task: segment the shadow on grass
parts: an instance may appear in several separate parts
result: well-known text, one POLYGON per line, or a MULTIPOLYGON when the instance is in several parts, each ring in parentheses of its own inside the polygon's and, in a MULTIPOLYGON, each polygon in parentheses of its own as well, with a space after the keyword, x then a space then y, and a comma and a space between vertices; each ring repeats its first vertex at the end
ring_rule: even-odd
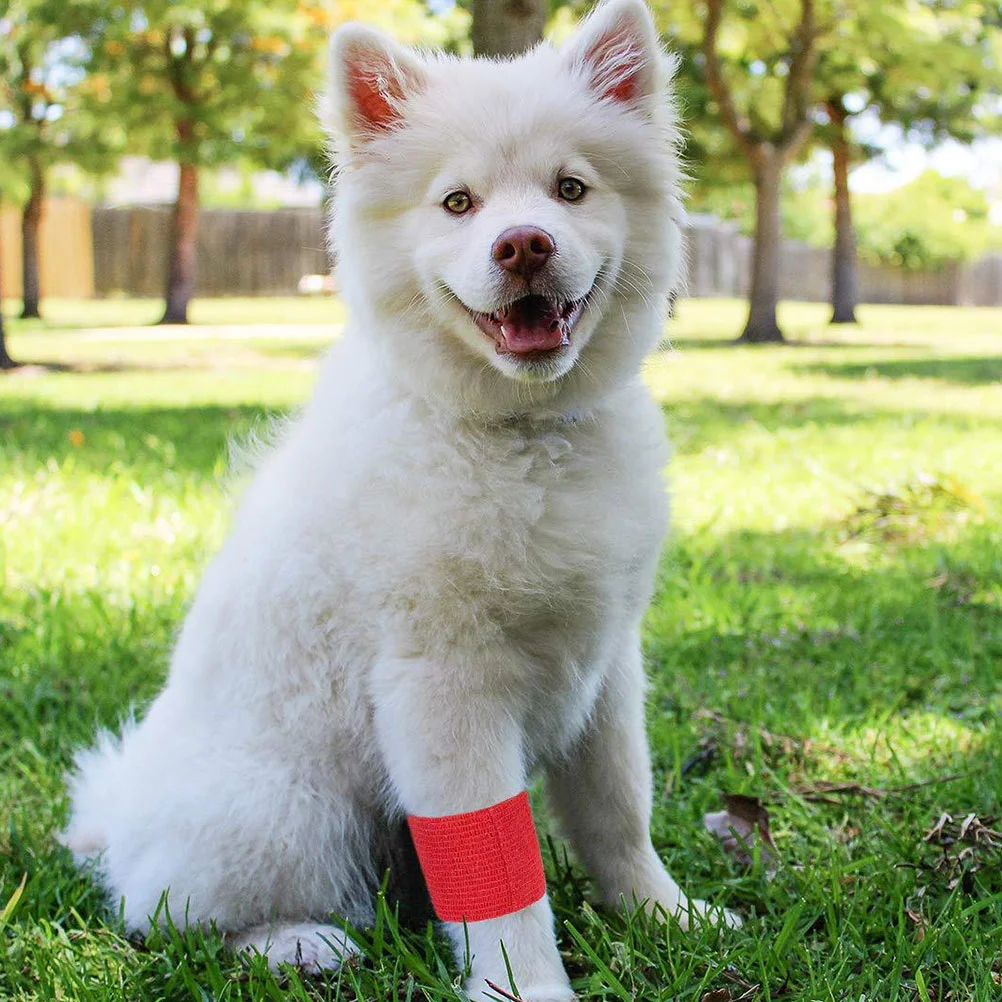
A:
POLYGON ((932 379, 967 386, 986 385, 1002 383, 1002 354, 995 356, 941 356, 917 359, 885 359, 862 363, 814 363, 796 367, 800 372, 821 374, 844 379, 864 379, 871 378, 896 379, 932 379))
POLYGON ((697 338, 676 338, 669 336, 658 345, 658 352, 667 353, 731 348, 753 350, 757 352, 769 350, 782 352, 788 349, 868 349, 885 351, 889 348, 905 348, 928 349, 928 343, 899 341, 867 342, 849 340, 815 340, 801 339, 795 336, 788 336, 788 340, 780 344, 774 343, 756 344, 737 340, 737 336, 697 338))
POLYGON ((0 469, 8 463, 34 469, 54 460, 58 465, 70 459, 77 468, 105 473, 113 464, 130 468, 139 479, 154 483, 162 478, 166 468, 210 475, 218 471, 232 441, 239 441, 251 432, 268 433, 272 420, 285 412, 247 405, 225 406, 207 405, 165 408, 114 408, 95 410, 53 408, 37 401, 12 399, 0 400, 0 469))
POLYGON ((714 397, 684 398, 663 404, 669 437, 677 455, 690 455, 698 453, 709 447, 734 442, 735 435, 751 429, 760 429, 771 434, 780 434, 788 430, 816 426, 829 428, 868 427, 877 428, 892 423, 906 423, 911 426, 926 419, 934 421, 937 426, 965 431, 990 419, 955 413, 849 408, 841 398, 813 396, 805 399, 776 402, 726 402, 714 397))
POLYGON ((678 535, 666 551, 657 592, 648 617, 648 649, 658 688, 672 694, 668 700, 687 712, 708 705, 740 718, 764 716, 781 731, 783 725, 810 729, 817 720, 881 716, 917 708, 953 714, 969 723, 999 724, 1002 694, 1002 533, 991 522, 966 528, 951 540, 931 535, 916 544, 874 543, 874 560, 850 560, 837 525, 821 531, 733 532, 724 536, 678 535))

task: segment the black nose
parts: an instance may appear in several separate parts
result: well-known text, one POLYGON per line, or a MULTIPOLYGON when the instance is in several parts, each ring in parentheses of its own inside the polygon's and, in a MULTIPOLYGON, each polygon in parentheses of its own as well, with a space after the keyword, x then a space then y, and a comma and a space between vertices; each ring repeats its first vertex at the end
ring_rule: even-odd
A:
POLYGON ((516 226, 506 230, 497 237, 492 248, 492 256, 504 269, 526 279, 544 266, 556 249, 553 239, 547 232, 537 227, 529 226, 516 226))

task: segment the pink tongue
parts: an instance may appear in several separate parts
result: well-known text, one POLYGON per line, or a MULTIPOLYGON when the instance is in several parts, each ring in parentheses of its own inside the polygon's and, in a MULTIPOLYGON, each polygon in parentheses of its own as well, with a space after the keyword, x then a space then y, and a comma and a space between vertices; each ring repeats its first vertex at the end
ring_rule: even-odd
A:
POLYGON ((554 303, 540 296, 529 296, 515 302, 502 319, 502 331, 498 346, 499 350, 520 354, 554 349, 564 344, 564 326, 558 309, 554 303))

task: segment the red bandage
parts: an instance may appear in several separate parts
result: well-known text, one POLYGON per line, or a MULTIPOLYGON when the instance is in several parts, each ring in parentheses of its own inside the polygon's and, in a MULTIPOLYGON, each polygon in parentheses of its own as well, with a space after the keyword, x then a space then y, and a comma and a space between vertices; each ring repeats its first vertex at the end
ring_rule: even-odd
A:
POLYGON ((527 794, 523 791, 510 799, 477 811, 444 817, 407 817, 411 833, 436 914, 441 920, 451 922, 474 922, 495 918, 521 910, 544 896, 546 889, 541 855, 527 794))

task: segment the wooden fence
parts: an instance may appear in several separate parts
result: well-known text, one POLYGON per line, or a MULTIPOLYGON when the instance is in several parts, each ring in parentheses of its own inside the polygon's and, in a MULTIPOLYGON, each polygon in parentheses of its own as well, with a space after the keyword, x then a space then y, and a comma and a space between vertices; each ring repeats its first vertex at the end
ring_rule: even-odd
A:
MULTIPOLYGON (((91 230, 91 210, 87 205, 73 199, 53 198, 46 201, 39 234, 39 279, 42 296, 85 298, 94 295, 94 251, 91 230)), ((0 212, 0 278, 4 296, 20 299, 22 291, 21 213, 16 207, 5 205, 0 212)))
MULTIPOLYGON (((329 272, 321 210, 294 208, 270 211, 213 209, 200 212, 197 240, 198 271, 195 294, 203 296, 248 295, 277 295, 295 293, 301 276, 329 272)), ((98 208, 93 211, 94 292, 98 297, 119 294, 154 297, 163 295, 173 214, 169 208, 98 208)))
MULTIPOLYGON (((126 295, 158 298, 163 294, 172 221, 169 207, 95 208, 67 199, 51 199, 47 205, 41 232, 41 282, 43 295, 73 297, 126 295)), ((275 210, 202 210, 199 218, 197 296, 296 294, 301 276, 329 272, 322 213, 319 208, 291 208, 275 210)), ((860 301, 882 303, 1002 306, 1002 254, 973 263, 952 265, 936 272, 918 272, 859 263, 860 301)), ((752 243, 732 225, 710 217, 694 216, 688 227, 689 295, 700 297, 745 297, 748 292, 752 243)), ((830 251, 790 241, 783 241, 780 296, 793 300, 827 301, 830 283, 830 251)), ((20 213, 8 206, 0 214, 3 292, 12 299, 20 296, 20 213)))
MULTIPOLYGON (((924 305, 963 305, 1002 306, 1002 255, 994 255, 970 264, 951 264, 938 271, 916 271, 862 262, 858 264, 859 300, 865 303, 924 305)), ((746 297, 749 291, 752 240, 739 234, 736 226, 708 217, 693 217, 687 235, 689 262, 689 294, 696 297, 746 297)), ((824 302, 830 297, 831 251, 784 239, 781 249, 780 296, 785 299, 824 302)))

